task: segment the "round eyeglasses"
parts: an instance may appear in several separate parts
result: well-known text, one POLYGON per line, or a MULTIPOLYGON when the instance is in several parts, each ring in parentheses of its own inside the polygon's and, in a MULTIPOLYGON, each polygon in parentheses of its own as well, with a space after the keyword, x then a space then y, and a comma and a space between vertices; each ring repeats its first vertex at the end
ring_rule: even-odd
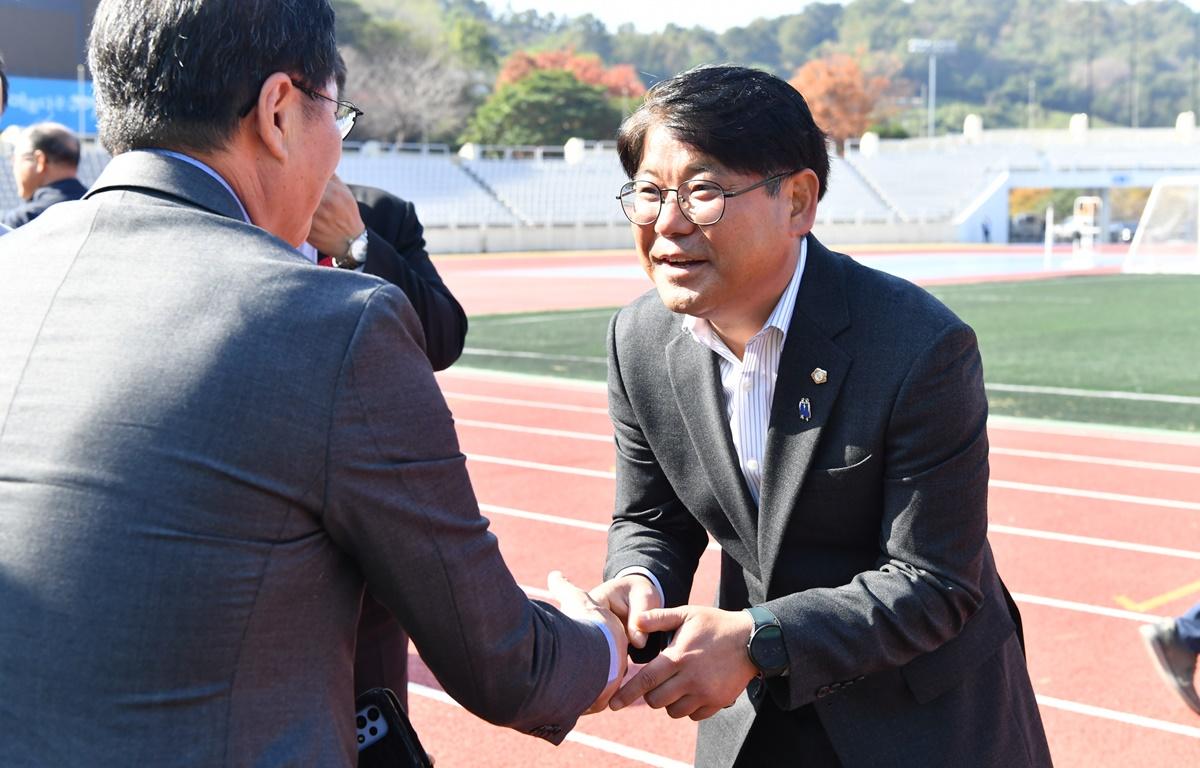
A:
POLYGON ((727 191, 718 183, 708 180, 691 180, 683 182, 676 189, 664 189, 650 181, 636 180, 624 184, 617 196, 625 216, 631 223, 641 226, 652 224, 657 221, 668 192, 675 192, 677 204, 683 216, 691 222, 701 226, 711 225, 721 221, 725 208, 725 200, 746 193, 797 172, 793 170, 774 175, 737 191, 727 191))

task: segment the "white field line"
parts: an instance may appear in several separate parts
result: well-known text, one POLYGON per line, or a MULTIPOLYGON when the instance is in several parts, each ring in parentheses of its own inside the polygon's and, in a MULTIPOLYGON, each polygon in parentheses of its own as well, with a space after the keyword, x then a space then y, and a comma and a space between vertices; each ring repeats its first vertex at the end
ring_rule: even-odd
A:
POLYGON ((1195 466, 1110 458, 1097 456, 1018 449, 993 447, 989 450, 991 454, 1069 462, 1137 469, 1194 474, 1200 474, 1200 466, 1195 466))
MULTIPOLYGON (((609 524, 578 520, 578 519, 534 512, 480 502, 479 506, 481 511, 489 514, 520 518, 543 523, 583 529, 606 534, 609 529, 609 524)), ((710 539, 706 549, 713 551, 720 551, 720 546, 710 539)))
POLYGON ((615 480, 615 472, 588 469, 561 465, 556 465, 470 453, 466 454, 468 462, 496 464, 534 470, 602 479, 615 480))
MULTIPOLYGON (((1200 511, 1200 502, 1194 502, 1079 489, 999 480, 989 480, 989 487, 1053 495, 1059 495, 1158 507, 1200 511)), ((594 478, 615 480, 615 473, 611 472, 498 457, 472 453, 467 455, 468 460, 483 463, 487 463, 594 478)))
POLYGON ((1142 623, 1151 623, 1164 617, 1158 615, 1131 611, 1048 597, 1015 592, 1011 595, 1017 603, 1025 604, 1038 605, 1063 610, 1131 621, 1142 623))
POLYGON ((484 421, 465 419, 455 419, 455 424, 477 428, 553 437, 558 437, 611 444, 614 436, 610 435, 545 428, 521 426, 488 421, 484 421))
POLYGON ((1124 400, 1193 405, 1200 405, 1200 397, 1104 390, 1091 390, 1072 388, 1000 384, 985 384, 985 389, 990 391, 1054 395, 1060 396, 1124 400))
POLYGON ((989 527, 989 533, 995 533, 1084 545, 1119 550, 1194 560, 1200 560, 1200 552, 1188 550, 1099 538, 1031 529, 992 523, 989 527))
MULTIPOLYGON (((660 768, 691 768, 691 764, 669 758, 605 739, 576 731, 572 731, 566 736, 566 740, 600 751, 639 763, 660 768)), ((444 691, 417 683, 409 682, 408 687, 409 693, 461 709, 462 707, 448 695, 444 691)))
POLYGON ((989 486, 1004 489, 1092 499, 1158 507, 1200 511, 1200 502, 1194 502, 1105 492, 1000 480, 989 480, 989 486))
POLYGON ((443 391, 443 396, 448 399, 454 399, 537 409, 552 410, 568 412, 607 415, 608 411, 606 407, 583 406, 542 401, 538 401, 473 394, 450 391, 443 391))
MULTIPOLYGON (((1200 466, 1196 466, 1112 458, 1100 456, 1009 448, 994 447, 989 450, 991 454, 1096 465, 1190 474, 1200 474, 1200 466)), ((612 433, 593 433, 533 427, 500 422, 458 419, 456 423, 466 426, 525 434, 543 435, 610 444, 613 440, 612 433)))
POLYGON ((1200 740, 1200 727, 1190 726, 1180 724, 1108 709, 1038 694, 1036 699, 1040 706, 1063 710, 1082 715, 1129 724, 1139 727, 1167 732, 1200 740))

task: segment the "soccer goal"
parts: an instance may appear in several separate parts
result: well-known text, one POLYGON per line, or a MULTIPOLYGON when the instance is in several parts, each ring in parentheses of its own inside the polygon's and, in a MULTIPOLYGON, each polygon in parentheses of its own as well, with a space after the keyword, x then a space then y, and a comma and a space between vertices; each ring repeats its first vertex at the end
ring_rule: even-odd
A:
POLYGON ((1200 177, 1169 177, 1158 180, 1153 186, 1122 268, 1123 272, 1150 273, 1200 273, 1200 177))

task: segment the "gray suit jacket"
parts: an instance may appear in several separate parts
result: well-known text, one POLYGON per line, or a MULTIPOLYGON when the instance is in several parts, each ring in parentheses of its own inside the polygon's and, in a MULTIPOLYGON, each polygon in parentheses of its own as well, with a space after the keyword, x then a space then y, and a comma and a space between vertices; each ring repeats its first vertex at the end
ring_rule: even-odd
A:
POLYGON ((617 500, 605 576, 632 565, 647 567, 662 581, 668 605, 684 604, 708 531, 723 549, 718 606, 734 610, 761 603, 781 618, 791 672, 701 724, 697 758, 699 766, 730 766, 738 754, 764 694, 786 712, 812 703, 844 766, 1047 766, 1046 742, 1013 623, 986 539, 988 456, 982 369, 973 331, 925 291, 824 249, 810 234, 806 269, 782 354, 767 440, 760 508, 756 508, 739 471, 722 400, 717 356, 684 333, 680 320, 651 292, 617 314, 609 332, 609 395, 617 447, 617 500), (818 367, 828 371, 828 382, 817 385, 810 375, 818 367), (811 402, 811 421, 801 417, 800 398, 811 402))
POLYGON ((0 641, 0 754, 5 765, 354 765, 353 636, 364 584, 397 616, 448 693, 485 719, 559 742, 605 684, 609 651, 600 631, 526 598, 509 573, 476 503, 448 411, 421 347, 422 330, 402 292, 376 278, 349 271, 316 268, 280 239, 242 221, 237 204, 214 178, 186 163, 146 152, 115 157, 84 201, 60 204, 0 241, 0 641))

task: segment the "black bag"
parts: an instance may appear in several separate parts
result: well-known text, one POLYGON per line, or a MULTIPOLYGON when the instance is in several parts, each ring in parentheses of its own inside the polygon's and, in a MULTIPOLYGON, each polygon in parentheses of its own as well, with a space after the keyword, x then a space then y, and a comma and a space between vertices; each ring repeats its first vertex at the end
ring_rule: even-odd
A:
POLYGON ((432 765, 396 695, 389 688, 373 688, 359 695, 356 701, 356 719, 358 754, 358 767, 363 768, 432 768, 432 765))

